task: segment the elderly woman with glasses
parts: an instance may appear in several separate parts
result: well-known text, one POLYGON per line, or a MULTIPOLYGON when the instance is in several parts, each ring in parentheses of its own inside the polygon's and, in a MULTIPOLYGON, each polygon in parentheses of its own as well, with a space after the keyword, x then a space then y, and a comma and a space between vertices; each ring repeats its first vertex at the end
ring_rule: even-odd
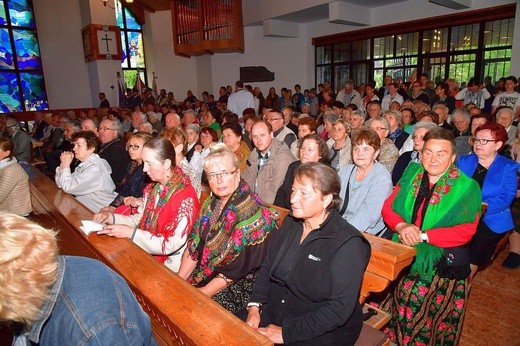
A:
POLYGON ((199 211, 199 202, 194 188, 189 179, 176 164, 174 147, 169 140, 162 138, 155 138, 144 145, 142 156, 144 164, 144 170, 153 182, 147 185, 143 193, 143 199, 139 206, 136 214, 128 216, 106 212, 102 212, 94 215, 93 220, 106 224, 98 234, 103 234, 119 238, 130 238, 133 242, 152 255, 160 262, 176 272, 179 268, 188 233, 194 223, 199 211))
POLYGON ((381 142, 380 147, 380 152, 378 156, 378 161, 391 173, 398 159, 399 155, 399 151, 391 139, 387 138, 390 130, 390 126, 387 120, 384 118, 370 118, 365 124, 366 128, 373 130, 377 133, 379 137, 381 142))
POLYGON ((264 258, 272 231, 277 229, 279 217, 277 212, 266 205, 240 177, 239 163, 235 154, 223 142, 212 146, 210 152, 204 161, 204 167, 212 194, 203 204, 199 217, 188 237, 187 247, 182 257, 182 261, 178 274, 228 310, 234 313, 244 308, 249 300, 256 273, 264 258))
POLYGON ((475 276, 479 267, 487 264, 491 260, 498 243, 507 232, 514 228, 514 224, 510 207, 516 196, 517 188, 517 177, 520 167, 518 163, 504 157, 500 153, 508 139, 507 133, 502 125, 495 123, 488 123, 477 127, 473 139, 473 153, 459 158, 457 164, 460 169, 479 184, 482 191, 482 200, 487 206, 485 213, 478 225, 477 232, 470 245, 471 265, 471 271, 470 280, 475 276))
POLYGON ((71 194, 88 208, 94 212, 98 212, 100 209, 109 204, 116 198, 115 186, 111 177, 111 169, 107 161, 103 159, 96 153, 98 149, 99 145, 98 139, 94 133, 90 131, 80 131, 71 136, 74 144, 73 152, 65 151, 60 155, 60 166, 56 168, 55 181, 58 187, 64 191, 71 194), (80 161, 80 163, 72 173, 70 167, 74 158, 80 161))
POLYGON ((123 213, 123 209, 130 210, 136 203, 136 199, 140 201, 143 195, 143 191, 145 187, 149 182, 146 175, 143 171, 142 153, 144 145, 153 138, 150 134, 143 132, 137 132, 132 134, 131 135, 127 142, 126 148, 131 159, 132 160, 128 169, 128 173, 123 180, 123 185, 117 196, 110 205, 101 209, 100 211, 123 213))

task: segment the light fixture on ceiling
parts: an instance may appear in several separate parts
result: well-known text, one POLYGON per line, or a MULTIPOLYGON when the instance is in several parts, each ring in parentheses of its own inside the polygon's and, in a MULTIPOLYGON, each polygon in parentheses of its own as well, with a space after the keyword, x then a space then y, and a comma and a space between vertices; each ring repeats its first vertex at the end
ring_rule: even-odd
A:
POLYGON ((135 1, 133 0, 126 0, 126 3, 132 3, 135 1))

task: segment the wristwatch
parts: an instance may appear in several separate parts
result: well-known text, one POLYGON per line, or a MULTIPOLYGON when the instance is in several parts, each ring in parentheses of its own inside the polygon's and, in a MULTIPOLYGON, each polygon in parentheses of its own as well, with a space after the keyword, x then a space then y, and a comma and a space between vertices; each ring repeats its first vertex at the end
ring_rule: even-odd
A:
POLYGON ((422 242, 428 242, 429 238, 428 240, 428 236, 425 232, 421 232, 421 235, 420 235, 422 242))
POLYGON ((249 310, 250 307, 256 307, 260 310, 261 310, 262 304, 257 302, 249 302, 246 309, 249 310))

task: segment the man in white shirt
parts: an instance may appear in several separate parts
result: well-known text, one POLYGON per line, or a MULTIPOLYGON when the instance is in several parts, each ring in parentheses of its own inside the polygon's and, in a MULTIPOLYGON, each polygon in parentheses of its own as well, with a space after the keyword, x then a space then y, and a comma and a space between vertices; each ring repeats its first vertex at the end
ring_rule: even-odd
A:
POLYGON ((506 77, 505 86, 505 91, 497 95, 494 100, 492 106, 492 113, 494 114, 499 106, 505 106, 509 108, 513 109, 516 116, 520 116, 520 93, 516 92, 515 93, 515 89, 517 84, 517 78, 513 76, 506 77))
POLYGON ((359 108, 357 109, 361 108, 361 103, 362 99, 360 94, 359 93, 359 92, 354 89, 354 84, 352 80, 348 80, 344 85, 343 89, 339 91, 336 97, 336 101, 340 101, 341 102, 346 106, 351 105, 349 104, 354 104, 359 108))
POLYGON ((388 90, 388 95, 384 96, 381 103, 381 107, 383 111, 385 111, 389 109, 392 102, 398 102, 400 106, 404 101, 403 97, 398 93, 398 84, 394 82, 392 83, 391 83, 387 86, 388 90))
POLYGON ((235 91, 229 96, 227 106, 230 111, 240 116, 241 116, 245 108, 255 108, 254 99, 253 94, 248 91, 243 89, 244 85, 242 81, 237 81, 235 84, 235 91))

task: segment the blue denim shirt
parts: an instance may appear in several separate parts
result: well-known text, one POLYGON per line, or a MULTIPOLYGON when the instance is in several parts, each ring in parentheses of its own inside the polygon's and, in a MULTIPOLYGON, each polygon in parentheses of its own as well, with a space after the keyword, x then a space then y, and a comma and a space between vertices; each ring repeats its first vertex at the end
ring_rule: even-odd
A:
POLYGON ((51 293, 42 306, 38 319, 26 334, 16 336, 12 345, 28 345, 32 344, 54 345, 156 345, 152 335, 150 320, 148 316, 141 308, 124 279, 99 261, 87 258, 68 256, 58 256, 58 277, 51 289, 51 293))

